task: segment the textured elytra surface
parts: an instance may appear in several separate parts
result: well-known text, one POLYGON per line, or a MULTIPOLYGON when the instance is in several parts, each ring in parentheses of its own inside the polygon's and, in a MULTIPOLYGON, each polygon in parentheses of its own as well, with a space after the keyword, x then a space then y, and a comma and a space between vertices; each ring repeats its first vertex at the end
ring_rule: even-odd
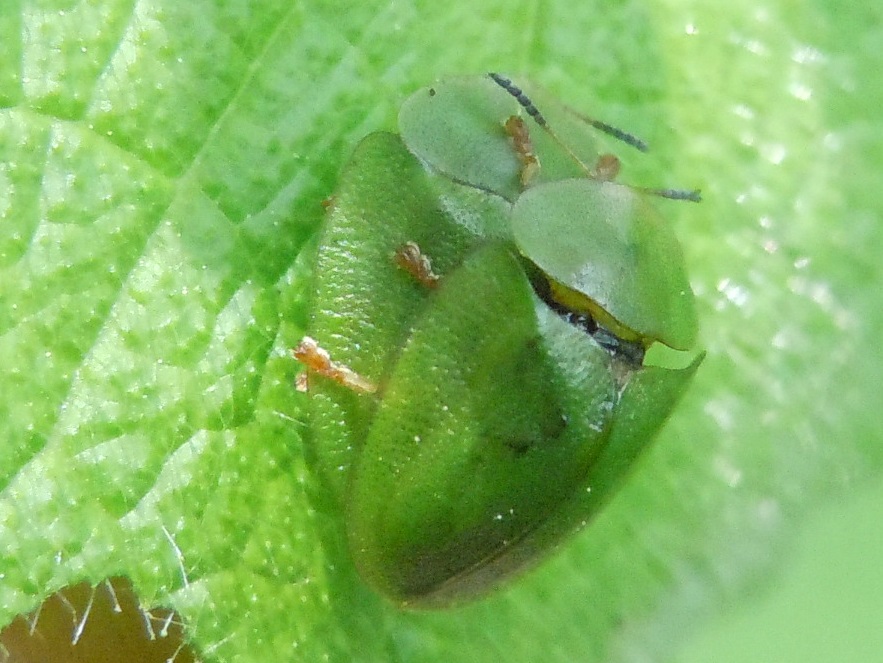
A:
POLYGON ((877 339, 880 335, 880 203, 874 178, 881 161, 878 84, 870 51, 880 38, 878 9, 821 2, 799 8, 781 2, 580 4, 449 3, 416 7, 400 3, 362 3, 344 15, 319 3, 102 3, 98 6, 17 1, 0 10, 0 182, 0 404, 0 487, 0 600, 7 623, 65 584, 122 573, 132 578, 144 602, 173 606, 187 623, 189 637, 210 660, 499 660, 597 661, 662 656, 696 616, 715 610, 767 565, 775 543, 817 501, 880 469, 877 339), (377 128, 392 129, 396 110, 407 94, 437 77, 487 71, 524 72, 576 107, 633 131, 652 144, 652 158, 624 153, 624 178, 644 185, 697 186, 706 196, 702 207, 667 204, 662 214, 677 227, 698 299, 707 359, 689 396, 629 485, 595 526, 544 569, 501 596, 457 613, 412 616, 388 609, 346 574, 347 556, 319 534, 324 524, 300 452, 301 414, 287 350, 300 337, 307 269, 300 250, 323 218, 320 201, 332 191, 338 170, 359 138, 377 128))
MULTIPOLYGON (((317 373, 309 374, 309 451, 316 459, 315 467, 344 511, 350 551, 363 579, 394 603, 416 607, 448 607, 486 593, 553 550, 563 539, 594 518, 673 409, 701 358, 685 371, 636 366, 622 357, 614 358, 581 329, 565 321, 535 295, 510 229, 511 207, 502 197, 425 169, 408 150, 414 133, 404 129, 402 136, 377 131, 361 141, 345 167, 320 236, 315 272, 314 306, 307 329, 336 361, 373 382, 372 394, 358 393, 317 373), (422 285, 391 258, 406 241, 419 244, 443 276, 434 288, 422 285)), ((457 84, 458 92, 473 86, 509 102, 475 130, 452 127, 443 132, 458 149, 472 150, 470 137, 477 134, 476 166, 485 159, 485 131, 490 130, 513 165, 504 181, 519 177, 502 122, 519 109, 510 96, 480 76, 457 84)), ((630 240, 611 243, 607 250, 629 251, 634 234, 625 213, 612 215, 630 240)), ((657 252, 681 253, 672 240, 647 242, 657 252)), ((571 225, 593 222, 591 216, 562 220, 571 225)), ((539 161, 547 165, 551 152, 538 148, 539 161)), ((433 88, 441 98, 449 84, 442 81, 433 88)), ((553 183, 531 187, 540 197, 553 183)), ((634 226, 640 234, 648 220, 642 216, 634 226)), ((630 271, 655 269, 638 261, 630 271)), ((585 257, 589 265, 598 262, 598 254, 585 257)), ((568 182, 595 184, 587 178, 568 182)))

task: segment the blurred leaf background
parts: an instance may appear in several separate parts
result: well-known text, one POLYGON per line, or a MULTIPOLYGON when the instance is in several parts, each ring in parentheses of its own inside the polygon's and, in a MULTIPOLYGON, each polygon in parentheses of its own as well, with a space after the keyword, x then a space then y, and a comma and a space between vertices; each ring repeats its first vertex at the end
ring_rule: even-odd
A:
MULTIPOLYGON (((66 583, 129 575, 145 605, 170 605, 184 617, 191 641, 208 661, 660 661, 672 659, 700 626, 761 587, 772 592, 792 562, 794 533, 809 514, 881 476, 881 210, 883 9, 873 3, 637 0, 622 2, 376 2, 5 0, 0 8, 0 549, 0 623, 5 624, 66 583), (437 78, 490 71, 528 75, 574 106, 648 139, 654 151, 645 157, 620 149, 626 182, 703 189, 702 206, 659 201, 685 246, 709 354, 687 398, 624 490, 597 522, 545 566, 487 602, 436 614, 400 614, 358 584, 343 548, 326 534, 325 504, 303 461, 303 398, 291 388, 297 368, 288 354, 305 324, 310 245, 340 167, 359 138, 374 129, 394 129, 396 109, 409 92, 437 78)), ((880 608, 879 594, 859 593, 856 610, 880 608)), ((726 642, 718 630, 697 634, 699 646, 726 642)), ((840 554, 821 551, 821 566, 840 564, 840 554)), ((797 618, 783 629, 818 628, 797 618)), ((830 515, 819 536, 844 519, 830 515)), ((878 490, 868 502, 883 517, 878 490)), ((821 605, 851 610, 823 596, 821 605)))

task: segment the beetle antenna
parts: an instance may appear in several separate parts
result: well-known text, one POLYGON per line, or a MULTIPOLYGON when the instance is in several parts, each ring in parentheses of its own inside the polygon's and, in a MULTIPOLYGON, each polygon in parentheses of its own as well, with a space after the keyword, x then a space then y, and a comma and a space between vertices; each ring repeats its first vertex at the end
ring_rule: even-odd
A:
POLYGON ((538 125, 547 130, 550 130, 544 117, 521 88, 516 85, 509 79, 499 74, 489 71, 488 76, 508 93, 513 96, 529 115, 534 118, 538 125))
MULTIPOLYGON (((596 171, 588 167, 585 163, 551 128, 542 114, 522 89, 509 79, 497 73, 489 72, 488 76, 508 93, 515 98, 529 116, 576 162, 589 178, 598 179, 596 171)), ((597 129, 643 152, 647 152, 649 148, 644 141, 631 134, 606 123, 592 118, 567 108, 570 113, 597 129)), ((668 199, 695 202, 701 202, 700 190, 658 189, 635 187, 630 188, 668 199)))
POLYGON ((521 88, 516 85, 509 79, 497 73, 489 72, 488 76, 508 93, 516 99, 528 115, 532 117, 537 124, 576 162, 589 178, 593 178, 593 172, 553 130, 548 124, 545 118, 521 88))
POLYGON ((679 200, 693 202, 702 202, 700 190, 665 189, 660 189, 637 187, 633 187, 638 190, 656 196, 673 200, 679 200))
POLYGON ((567 111, 576 117, 602 132, 640 151, 645 153, 649 151, 649 146, 645 141, 632 134, 607 123, 590 117, 582 113, 580 113, 568 107, 565 107, 567 111))

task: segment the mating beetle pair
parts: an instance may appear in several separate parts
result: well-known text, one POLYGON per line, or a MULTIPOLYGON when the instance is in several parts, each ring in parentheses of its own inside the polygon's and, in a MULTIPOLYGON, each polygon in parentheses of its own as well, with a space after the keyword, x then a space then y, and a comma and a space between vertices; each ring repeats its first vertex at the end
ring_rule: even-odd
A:
POLYGON ((644 353, 655 341, 680 351, 692 348, 698 330, 693 300, 677 238, 651 207, 653 196, 694 198, 678 191, 647 191, 613 182, 619 164, 615 157, 598 154, 593 132, 598 128, 641 148, 639 141, 604 124, 578 115, 539 90, 525 91, 501 75, 448 81, 417 92, 402 105, 398 134, 372 133, 355 150, 332 200, 318 251, 313 309, 307 336, 294 353, 308 368, 313 463, 343 506, 351 554, 363 578, 386 597, 407 607, 443 607, 484 594, 505 579, 530 566, 597 514, 672 410, 701 361, 701 354, 682 370, 644 364, 644 353))

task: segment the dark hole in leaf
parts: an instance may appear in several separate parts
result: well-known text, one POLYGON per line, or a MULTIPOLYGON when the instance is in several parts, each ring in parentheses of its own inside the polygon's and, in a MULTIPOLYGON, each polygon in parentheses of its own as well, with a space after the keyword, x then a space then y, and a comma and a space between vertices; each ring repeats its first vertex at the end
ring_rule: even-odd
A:
POLYGON ((86 582, 68 586, 51 595, 32 613, 18 616, 0 632, 0 663, 116 663, 122 661, 134 663, 190 663, 196 660, 190 647, 183 642, 183 624, 178 614, 167 608, 146 608, 141 605, 129 580, 124 577, 112 577, 93 587, 86 582))

